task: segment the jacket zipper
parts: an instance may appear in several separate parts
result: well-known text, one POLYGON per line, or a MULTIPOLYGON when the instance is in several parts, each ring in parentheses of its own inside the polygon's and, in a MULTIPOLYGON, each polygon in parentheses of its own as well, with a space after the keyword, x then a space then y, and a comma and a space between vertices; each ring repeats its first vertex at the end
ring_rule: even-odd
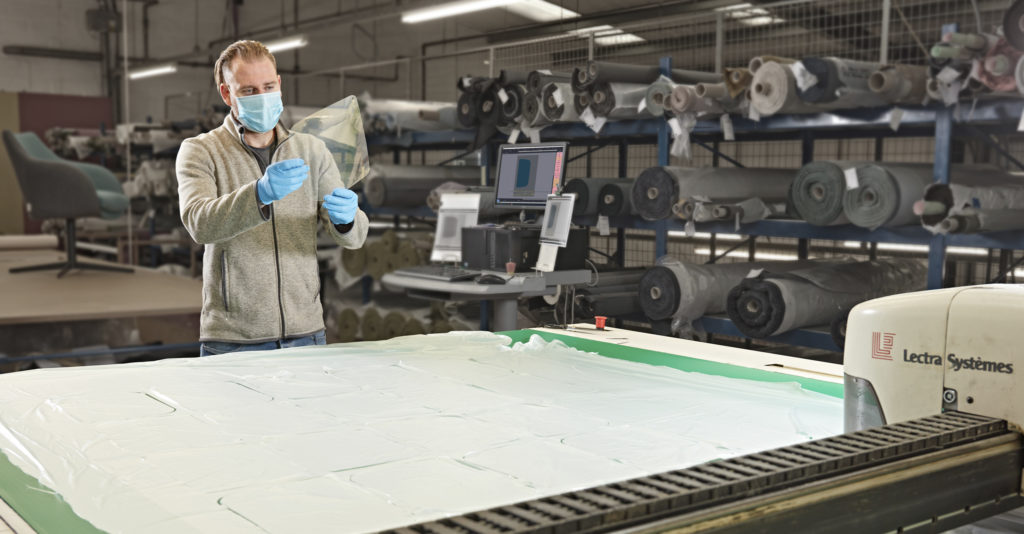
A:
MULTIPOLYGON (((281 272, 278 239, 276 229, 276 223, 275 210, 273 204, 270 204, 270 214, 272 226, 272 232, 274 243, 274 249, 276 273, 279 312, 280 320, 280 334, 279 339, 284 339, 286 326, 284 309, 283 308, 283 297, 281 272)), ((254 158, 261 173, 266 173, 266 167, 247 144, 244 142, 244 132, 240 128, 239 135, 239 139, 242 144, 250 154, 254 158)), ((284 142, 291 138, 290 135, 279 141, 270 156, 270 162, 274 164, 274 157, 284 142)))

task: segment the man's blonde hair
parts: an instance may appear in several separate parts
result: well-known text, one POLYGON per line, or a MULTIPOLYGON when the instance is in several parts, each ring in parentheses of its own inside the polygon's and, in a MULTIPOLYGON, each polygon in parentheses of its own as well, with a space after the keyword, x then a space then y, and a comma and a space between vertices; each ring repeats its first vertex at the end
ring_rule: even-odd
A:
POLYGON ((224 82, 224 69, 230 66, 232 61, 239 59, 247 61, 251 61, 261 58, 265 58, 269 59, 276 69, 276 60, 272 53, 259 41, 249 40, 240 40, 233 43, 223 50, 215 64, 214 71, 216 87, 219 87, 224 82))

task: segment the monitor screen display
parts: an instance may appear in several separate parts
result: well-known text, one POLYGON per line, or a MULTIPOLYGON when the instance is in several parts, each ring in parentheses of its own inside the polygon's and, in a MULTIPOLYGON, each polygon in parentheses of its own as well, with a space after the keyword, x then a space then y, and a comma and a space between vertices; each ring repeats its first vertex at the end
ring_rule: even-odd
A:
POLYGON ((540 143, 534 144, 504 145, 500 148, 495 186, 495 204, 500 206, 539 210, 544 208, 548 195, 557 194, 560 189, 564 175, 566 143, 540 143))

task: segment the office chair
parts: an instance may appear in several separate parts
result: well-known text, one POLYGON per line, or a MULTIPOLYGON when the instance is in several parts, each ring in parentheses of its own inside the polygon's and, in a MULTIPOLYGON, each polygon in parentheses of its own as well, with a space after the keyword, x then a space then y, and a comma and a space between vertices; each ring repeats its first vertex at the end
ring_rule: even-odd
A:
POLYGON ((14 168, 19 185, 25 200, 28 214, 34 219, 64 218, 66 222, 65 235, 66 261, 32 266, 9 268, 10 273, 59 269, 58 279, 72 269, 84 269, 121 272, 135 272, 130 268, 81 262, 77 260, 75 219, 85 217, 117 218, 125 213, 129 207, 129 198, 125 195, 118 180, 108 169, 97 165, 66 160, 56 155, 33 132, 17 133, 4 129, 2 136, 14 168))

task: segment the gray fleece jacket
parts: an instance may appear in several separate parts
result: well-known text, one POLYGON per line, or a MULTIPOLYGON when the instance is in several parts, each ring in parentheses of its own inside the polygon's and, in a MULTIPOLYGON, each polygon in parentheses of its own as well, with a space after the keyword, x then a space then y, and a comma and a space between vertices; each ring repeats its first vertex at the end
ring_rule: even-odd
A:
POLYGON ((229 114, 221 127, 184 141, 177 156, 176 167, 181 217, 185 227, 195 241, 205 245, 203 268, 203 305, 200 324, 200 341, 258 342, 309 335, 324 329, 316 248, 318 218, 335 241, 345 248, 361 248, 367 235, 368 221, 363 211, 358 211, 352 224, 339 228, 332 224, 322 203, 323 196, 338 187, 350 187, 353 177, 342 177, 324 142, 311 135, 289 131, 280 124, 276 125, 277 147, 271 158, 272 162, 301 157, 310 166, 310 176, 297 191, 261 209, 255 183, 265 173, 258 159, 243 142, 242 129, 229 114))

